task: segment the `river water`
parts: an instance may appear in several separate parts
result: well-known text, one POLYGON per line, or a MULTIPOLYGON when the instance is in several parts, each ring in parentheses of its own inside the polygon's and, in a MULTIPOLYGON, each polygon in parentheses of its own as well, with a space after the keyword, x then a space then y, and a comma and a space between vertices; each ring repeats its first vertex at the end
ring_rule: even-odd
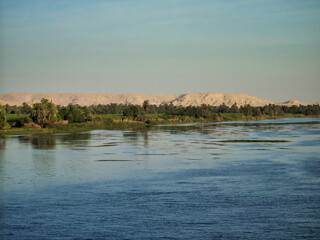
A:
POLYGON ((117 131, 97 130, 88 132, 47 135, 4 136, 0 137, 0 239, 175 239, 320 239, 320 118, 312 119, 288 119, 241 123, 215 124, 193 124, 164 126, 154 129, 139 131, 117 131), (226 140, 285 140, 289 142, 223 142, 226 140))

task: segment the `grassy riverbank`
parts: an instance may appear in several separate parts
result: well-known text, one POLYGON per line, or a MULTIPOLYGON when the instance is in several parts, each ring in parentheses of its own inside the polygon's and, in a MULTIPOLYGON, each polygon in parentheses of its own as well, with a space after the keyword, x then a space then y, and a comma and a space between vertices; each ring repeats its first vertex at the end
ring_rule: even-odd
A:
MULTIPOLYGON (((88 131, 97 129, 116 130, 135 130, 149 128, 161 124, 161 125, 170 124, 197 123, 232 121, 241 121, 264 120, 272 119, 293 118, 318 117, 320 116, 306 116, 302 114, 285 114, 271 117, 267 115, 262 115, 258 117, 246 116, 241 113, 222 113, 217 115, 216 119, 195 118, 195 117, 160 114, 149 114, 134 120, 131 118, 126 118, 121 114, 115 114, 93 115, 93 121, 82 123, 71 123, 64 125, 54 125, 51 127, 41 128, 19 127, 13 127, 6 129, 0 131, 0 135, 15 135, 38 134, 69 132, 88 131)), ((9 123, 26 116, 24 115, 9 114, 7 117, 9 123)))
MULTIPOLYGON (((171 115, 163 114, 148 114, 143 117, 142 121, 147 121, 151 125, 163 124, 182 123, 194 123, 211 122, 234 121, 243 121, 264 120, 272 119, 293 118, 320 117, 318 116, 307 116, 303 114, 289 114, 289 113, 281 115, 272 116, 266 115, 262 115, 257 117, 253 116, 247 116, 242 113, 221 113, 216 115, 215 119, 199 117, 199 118, 188 116, 171 115)), ((117 122, 121 120, 130 121, 130 118, 123 118, 122 114, 98 114, 93 116, 93 120, 103 119, 103 121, 117 122)), ((137 121, 132 121, 135 122, 137 121)))
POLYGON ((93 121, 82 123, 70 123, 70 124, 51 127, 41 128, 18 127, 13 127, 8 129, 0 130, 0 135, 17 135, 38 134, 57 133, 68 132, 75 132, 95 130, 99 129, 118 130, 130 130, 141 129, 146 128, 147 125, 143 122, 125 121, 105 122, 93 121))

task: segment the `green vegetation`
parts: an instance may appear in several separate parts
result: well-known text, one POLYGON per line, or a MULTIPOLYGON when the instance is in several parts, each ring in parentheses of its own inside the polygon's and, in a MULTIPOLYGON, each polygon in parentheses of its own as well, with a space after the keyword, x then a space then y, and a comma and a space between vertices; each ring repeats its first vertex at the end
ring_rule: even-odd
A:
POLYGON ((92 115, 93 120, 106 121, 111 121, 115 120, 113 121, 122 120, 123 118, 123 114, 96 114, 92 115))
POLYGON ((149 109, 150 103, 149 105, 149 100, 145 100, 142 105, 143 108, 145 112, 145 114, 148 114, 149 113, 149 109))
POLYGON ((60 107, 58 108, 59 110, 58 116, 60 120, 68 120, 69 123, 79 123, 91 121, 92 119, 91 113, 87 107, 82 107, 78 105, 72 105, 70 104, 66 107, 60 107))
POLYGON ((3 129, 7 124, 7 119, 4 111, 1 105, 0 106, 0 129, 3 129))
POLYGON ((42 127, 46 127, 49 123, 53 123, 53 122, 57 121, 57 109, 54 103, 48 101, 50 100, 46 99, 42 99, 40 103, 37 103, 33 104, 33 108, 31 113, 31 117, 34 122, 41 125, 42 127))
POLYGON ((8 123, 18 121, 20 119, 24 117, 28 117, 28 115, 22 114, 6 114, 7 122, 10 122, 8 123))
POLYGON ((14 106, 4 105, 0 112, 0 122, 1 134, 45 133, 52 132, 79 131, 83 131, 95 129, 116 129, 120 130, 139 129, 161 124, 193 123, 198 122, 244 121, 253 120, 318 116, 320 115, 320 109, 319 105, 297 106, 288 107, 269 104, 263 107, 254 107, 247 105, 239 107, 235 104, 230 107, 225 105, 217 106, 211 106, 207 105, 183 107, 170 104, 150 105, 148 100, 144 101, 142 105, 132 105, 116 104, 84 106, 74 105, 62 106, 58 106, 46 99, 42 99, 40 103, 36 103, 31 107, 25 103, 21 106, 14 106))
POLYGON ((126 107, 125 107, 123 111, 123 116, 132 118, 132 120, 137 120, 138 118, 142 113, 141 114, 141 110, 138 106, 134 105, 130 105, 126 107))

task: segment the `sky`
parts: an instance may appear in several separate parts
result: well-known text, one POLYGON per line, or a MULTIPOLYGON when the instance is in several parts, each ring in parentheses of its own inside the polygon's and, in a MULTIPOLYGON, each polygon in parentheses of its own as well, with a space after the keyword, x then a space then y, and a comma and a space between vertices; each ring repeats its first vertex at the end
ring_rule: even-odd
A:
POLYGON ((284 101, 292 99, 308 102, 320 101, 320 0, 230 0, 226 1, 204 0, 67 0, 0 0, 0 93, 21 92, 112 93, 169 94, 212 92, 236 94, 243 93, 274 101, 284 101))

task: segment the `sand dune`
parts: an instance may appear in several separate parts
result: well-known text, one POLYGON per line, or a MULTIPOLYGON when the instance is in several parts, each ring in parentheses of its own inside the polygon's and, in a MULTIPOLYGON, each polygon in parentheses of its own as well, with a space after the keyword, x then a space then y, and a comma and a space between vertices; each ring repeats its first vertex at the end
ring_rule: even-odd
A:
POLYGON ((98 94, 76 93, 10 93, 6 94, 0 94, 0 104, 21 105, 24 101, 30 105, 41 100, 41 98, 46 98, 51 100, 58 105, 78 104, 84 106, 115 103, 120 104, 142 104, 144 100, 149 100, 150 104, 154 104, 158 105, 168 103, 178 106, 199 106, 202 104, 217 106, 224 104, 231 106, 236 103, 239 107, 248 103, 252 106, 263 106, 269 104, 278 104, 291 106, 294 105, 305 105, 308 103, 303 103, 296 100, 291 100, 281 103, 275 103, 271 101, 262 99, 257 97, 244 94, 232 94, 210 93, 194 93, 186 94, 164 95, 140 94, 98 94))

